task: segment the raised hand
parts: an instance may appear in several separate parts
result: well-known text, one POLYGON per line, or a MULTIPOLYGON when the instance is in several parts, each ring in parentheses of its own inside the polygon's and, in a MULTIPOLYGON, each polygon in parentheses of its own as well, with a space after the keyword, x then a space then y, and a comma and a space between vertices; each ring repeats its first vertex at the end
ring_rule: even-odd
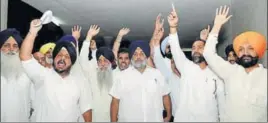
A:
POLYGON ((163 38, 164 32, 164 26, 163 28, 164 23, 164 19, 161 19, 161 14, 159 14, 156 18, 155 23, 155 27, 151 42, 152 45, 156 45, 158 44, 159 46, 162 36, 163 38))
POLYGON ((90 28, 87 33, 87 39, 90 39, 98 34, 100 30, 100 27, 97 25, 91 25, 90 28))
POLYGON ((169 26, 171 27, 175 27, 173 28, 177 27, 179 19, 175 9, 173 5, 171 13, 169 14, 167 18, 168 20, 169 26))
POLYGON ((29 32, 34 35, 37 35, 39 31, 40 31, 42 27, 41 20, 39 19, 36 19, 32 20, 30 24, 30 28, 29 32))
POLYGON ((130 32, 130 29, 128 28, 124 28, 120 29, 120 30, 118 34, 118 36, 121 36, 122 37, 126 35, 130 32))
POLYGON ((79 39, 81 35, 81 31, 82 27, 78 25, 77 25, 73 27, 72 30, 72 35, 76 40, 77 42, 78 40, 79 39))
POLYGON ((208 34, 209 36, 210 29, 210 25, 208 25, 208 27, 204 29, 200 32, 200 39, 205 40, 207 40, 208 34))
POLYGON ((217 7, 216 11, 216 15, 214 21, 214 25, 210 33, 217 34, 219 34, 220 30, 223 25, 224 24, 233 16, 231 15, 228 16, 229 11, 229 7, 224 6, 224 8, 222 8, 222 5, 219 10, 217 7))
POLYGON ((161 20, 161 14, 159 14, 156 19, 155 22, 155 30, 158 30, 163 27, 164 23, 164 19, 161 20))
POLYGON ((229 15, 228 17, 229 10, 229 6, 228 8, 225 4, 224 8, 221 6, 219 10, 217 7, 216 11, 216 15, 214 21, 214 25, 219 25, 220 26, 226 23, 232 16, 233 15, 229 15))

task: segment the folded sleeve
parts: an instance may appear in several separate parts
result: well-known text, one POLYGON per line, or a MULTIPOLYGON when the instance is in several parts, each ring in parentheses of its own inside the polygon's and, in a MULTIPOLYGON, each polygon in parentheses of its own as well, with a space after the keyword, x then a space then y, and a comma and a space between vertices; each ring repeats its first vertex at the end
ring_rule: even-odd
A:
POLYGON ((160 88, 162 96, 168 95, 171 91, 171 90, 163 75, 159 72, 158 72, 157 76, 158 74, 158 80, 160 83, 160 88))
POLYGON ((118 75, 118 73, 114 80, 112 87, 109 93, 111 96, 117 99, 120 99, 121 98, 122 90, 123 89, 122 86, 120 78, 118 75))

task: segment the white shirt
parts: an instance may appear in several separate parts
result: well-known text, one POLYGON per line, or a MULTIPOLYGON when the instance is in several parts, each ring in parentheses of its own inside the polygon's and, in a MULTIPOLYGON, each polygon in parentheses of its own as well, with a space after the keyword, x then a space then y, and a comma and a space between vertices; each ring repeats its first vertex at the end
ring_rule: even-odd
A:
POLYGON ((224 60, 216 54, 216 45, 218 42, 217 35, 213 34, 210 34, 207 41, 203 54, 207 61, 209 66, 214 71, 223 79, 225 83, 226 95, 226 107, 225 111, 226 113, 222 121, 229 122, 267 122, 267 70, 261 66, 248 73, 245 70, 245 68, 237 64, 232 65, 228 62, 224 60))
POLYGON ((5 77, 1 76, 1 122, 29 122, 30 110, 31 106, 30 99, 30 87, 31 81, 24 72, 19 78, 15 80, 15 78, 8 81, 5 77))
POLYGON ((168 79, 168 84, 171 90, 170 97, 171 97, 172 107, 172 115, 175 116, 177 108, 177 106, 179 99, 179 92, 180 94, 179 90, 180 86, 181 78, 176 75, 177 74, 172 73, 172 74, 169 80, 168 79))
POLYGON ((22 61, 22 64, 25 70, 28 75, 33 81, 35 89, 35 103, 34 112, 32 116, 32 121, 35 122, 77 122, 79 117, 85 112, 91 109, 91 105, 92 99, 90 91, 88 85, 80 79, 76 77, 70 75, 65 78, 63 78, 59 75, 53 69, 49 69, 45 68, 38 63, 34 58, 30 58, 32 59, 26 61, 22 61))
POLYGON ((177 75, 172 72, 171 65, 171 61, 167 58, 163 58, 160 51, 160 46, 156 46, 155 48, 154 46, 154 57, 153 57, 156 68, 160 71, 165 78, 171 90, 170 97, 171 97, 172 107, 172 115, 175 116, 176 111, 177 107, 177 103, 179 94, 179 84, 181 80, 177 75))
POLYGON ((180 72, 182 76, 179 89, 179 98, 177 106, 177 110, 174 118, 174 122, 215 122, 219 121, 219 112, 221 113, 224 101, 224 85, 222 81, 207 67, 203 70, 196 64, 189 60, 187 58, 180 47, 179 43, 178 34, 170 34, 169 38, 169 42, 175 63, 176 67, 180 72))
POLYGON ((163 122, 163 118, 162 113, 164 109, 163 104, 163 96, 167 95, 171 92, 167 85, 164 78, 159 71, 153 68, 147 67, 143 73, 141 73, 134 68, 130 67, 123 71, 118 75, 110 92, 110 95, 120 100, 118 118, 118 122, 163 122))

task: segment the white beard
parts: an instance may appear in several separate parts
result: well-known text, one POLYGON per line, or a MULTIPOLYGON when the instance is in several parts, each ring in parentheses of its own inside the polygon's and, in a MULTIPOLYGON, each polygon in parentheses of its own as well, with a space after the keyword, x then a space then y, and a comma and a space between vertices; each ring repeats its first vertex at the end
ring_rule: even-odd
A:
POLYGON ((109 91, 112 86, 113 76, 112 69, 110 66, 107 70, 103 70, 103 71, 99 69, 97 71, 97 78, 99 89, 101 90, 105 89, 105 91, 109 91))
POLYGON ((21 63, 21 61, 20 61, 18 53, 11 52, 7 54, 6 54, 2 52, 1 53, 1 75, 4 76, 7 80, 8 81, 12 79, 13 79, 17 80, 22 74, 23 73, 23 69, 21 63))

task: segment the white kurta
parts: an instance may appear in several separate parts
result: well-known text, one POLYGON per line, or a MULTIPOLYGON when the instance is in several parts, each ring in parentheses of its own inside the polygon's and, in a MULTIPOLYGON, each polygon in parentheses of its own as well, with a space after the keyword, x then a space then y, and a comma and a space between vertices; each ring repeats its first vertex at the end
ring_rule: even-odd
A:
POLYGON ((30 110, 31 106, 30 99, 30 87, 31 81, 25 73, 23 73, 17 80, 13 79, 8 80, 4 77, 1 76, 1 122, 29 122, 30 110))
POLYGON ((169 94, 170 90, 167 85, 163 76, 159 71, 153 68, 147 67, 143 73, 141 73, 134 68, 130 66, 129 68, 121 72, 121 74, 116 77, 114 84, 109 94, 120 100, 118 118, 118 122, 163 122, 163 118, 162 113, 164 109, 163 104, 163 96, 169 94))
POLYGON ((22 66, 23 64, 24 69, 28 75, 33 81, 35 89, 35 103, 34 112, 32 116, 32 121, 35 122, 77 122, 79 117, 81 116, 81 112, 83 113, 91 109, 91 104, 92 100, 91 93, 88 86, 80 79, 71 75, 70 75, 65 78, 63 78, 56 73, 53 69, 49 69, 45 68, 38 63, 34 58, 30 58, 32 59, 26 61, 22 61, 22 66))
MULTIPOLYGON (((110 122, 110 106, 112 98, 109 94, 109 90, 104 90, 106 89, 100 90, 99 88, 97 78, 97 61, 92 59, 90 62, 88 59, 88 55, 89 51, 88 49, 90 45, 90 42, 88 41, 84 41, 83 44, 80 54, 81 65, 83 66, 84 73, 89 81, 89 82, 91 86, 93 96, 93 100, 92 107, 93 105, 92 116, 92 121, 95 122, 110 122)), ((112 79, 111 82, 113 82, 112 79)))
POLYGON ((216 54, 216 45, 218 42, 217 35, 213 34, 210 34, 207 41, 203 54, 207 61, 209 66, 223 79, 225 83, 226 95, 226 106, 225 115, 222 121, 233 122, 267 122, 267 69, 263 68, 262 66, 254 69, 252 72, 247 73, 243 67, 237 64, 233 65, 226 61, 216 54))
POLYGON ((175 122, 215 122, 219 121, 219 112, 221 112, 224 105, 224 85, 222 81, 207 67, 203 70, 196 64, 189 60, 187 58, 180 47, 178 36, 177 34, 170 34, 169 38, 169 42, 175 63, 176 67, 180 72, 182 77, 182 81, 180 83, 179 93, 179 97, 177 106, 177 110, 174 119, 175 122))
POLYGON ((169 59, 165 58, 162 57, 160 50, 160 46, 156 46, 158 47, 154 47, 154 61, 156 68, 160 70, 160 71, 165 78, 168 83, 169 87, 170 87, 171 91, 170 95, 172 104, 172 114, 174 117, 176 112, 177 106, 177 102, 179 94, 179 84, 181 80, 180 79, 177 75, 172 72, 171 65, 171 61, 169 59))

